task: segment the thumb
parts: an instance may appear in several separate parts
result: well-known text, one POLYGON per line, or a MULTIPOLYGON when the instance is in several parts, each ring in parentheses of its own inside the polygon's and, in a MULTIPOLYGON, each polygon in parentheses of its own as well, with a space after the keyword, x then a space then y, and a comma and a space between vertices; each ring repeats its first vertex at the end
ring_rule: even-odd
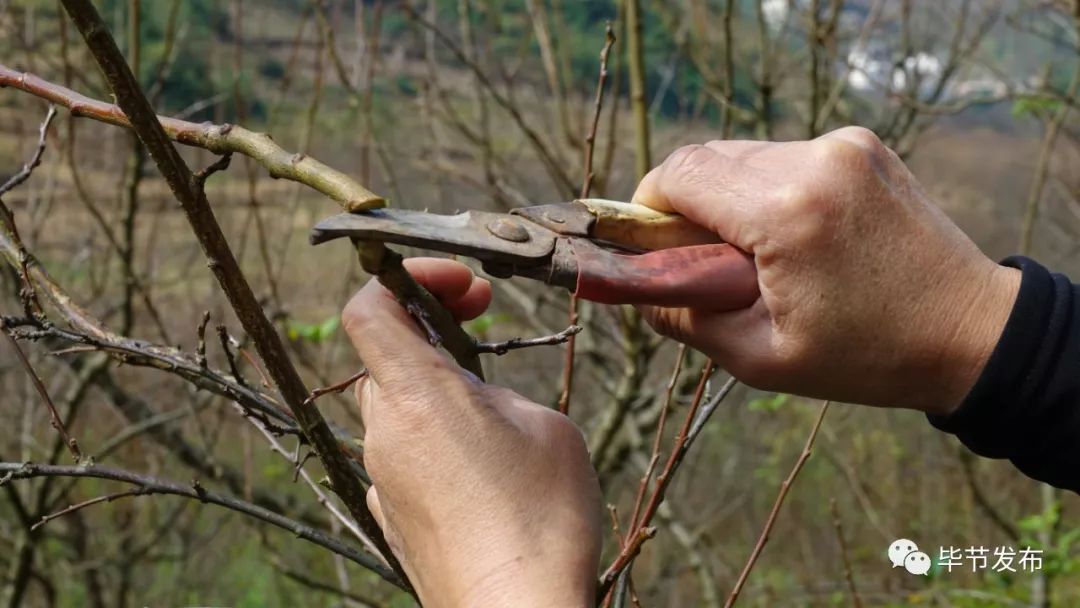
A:
POLYGON ((752 241, 744 234, 745 224, 751 223, 760 211, 759 203, 769 190, 761 173, 742 161, 746 154, 763 149, 760 142, 723 141, 700 145, 690 145, 679 148, 643 178, 632 197, 632 201, 660 211, 678 213, 690 220, 715 232, 723 240, 753 254, 752 241))
MULTIPOLYGON (((433 347, 418 326, 416 321, 396 300, 393 295, 375 280, 371 280, 347 304, 342 314, 342 325, 374 380, 383 390, 390 391, 413 385, 418 374, 430 378, 433 374, 457 374, 461 371, 433 347)), ((412 259, 407 262, 408 270, 445 305, 460 317, 476 316, 486 308, 491 298, 490 284, 485 280, 475 278, 468 267, 458 262, 442 259, 412 259)))

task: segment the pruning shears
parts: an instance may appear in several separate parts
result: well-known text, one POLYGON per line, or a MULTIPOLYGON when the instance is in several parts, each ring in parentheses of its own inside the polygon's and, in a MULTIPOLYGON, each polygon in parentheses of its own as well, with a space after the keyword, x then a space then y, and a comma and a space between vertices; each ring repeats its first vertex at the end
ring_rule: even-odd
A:
POLYGON ((659 212, 641 205, 598 199, 581 199, 568 202, 523 207, 500 213, 472 210, 450 216, 412 210, 387 208, 340 214, 319 221, 310 237, 312 245, 343 237, 412 246, 479 259, 485 272, 497 278, 521 276, 568 289, 582 299, 609 304, 647 304, 663 306, 690 306, 715 310, 735 310, 750 306, 759 295, 754 260, 733 246, 722 242, 716 234, 678 215, 659 212))

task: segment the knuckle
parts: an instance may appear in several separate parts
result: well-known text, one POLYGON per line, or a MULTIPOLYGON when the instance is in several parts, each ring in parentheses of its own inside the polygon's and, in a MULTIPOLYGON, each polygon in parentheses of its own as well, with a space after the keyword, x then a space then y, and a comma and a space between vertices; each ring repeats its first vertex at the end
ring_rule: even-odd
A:
POLYGON ((826 137, 820 138, 815 142, 826 165, 830 167, 865 169, 879 164, 888 157, 888 150, 875 133, 865 127, 851 126, 834 131, 826 137))
POLYGON ((859 126, 850 126, 839 129, 836 133, 856 145, 869 151, 875 151, 879 149, 883 149, 884 145, 876 134, 871 130, 867 128, 859 126))

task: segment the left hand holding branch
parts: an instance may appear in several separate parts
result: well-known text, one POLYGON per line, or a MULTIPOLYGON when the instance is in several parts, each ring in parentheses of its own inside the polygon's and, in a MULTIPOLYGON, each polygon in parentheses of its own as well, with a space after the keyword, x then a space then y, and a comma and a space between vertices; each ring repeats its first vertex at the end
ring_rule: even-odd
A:
MULTIPOLYGON (((357 385, 357 398, 366 429, 364 460, 374 484, 366 497, 372 511, 425 606, 592 606, 600 545, 600 489, 581 434, 568 418, 506 389, 483 383, 432 347, 408 312, 377 281, 371 281, 349 302, 343 313, 343 325, 371 374, 357 385)), ((476 318, 491 301, 491 285, 461 264, 447 259, 407 259, 407 270, 459 319, 476 318)))

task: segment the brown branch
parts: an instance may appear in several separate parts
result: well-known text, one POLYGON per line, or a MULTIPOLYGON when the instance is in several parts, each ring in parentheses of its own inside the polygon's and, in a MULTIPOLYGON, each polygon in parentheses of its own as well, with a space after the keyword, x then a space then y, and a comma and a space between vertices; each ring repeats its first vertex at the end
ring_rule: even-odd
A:
POLYGON ((54 403, 41 379, 16 341, 12 336, 8 327, 4 325, 1 332, 8 340, 21 364, 29 375, 36 390, 48 408, 53 428, 59 433, 64 443, 68 448, 74 460, 78 464, 83 463, 83 456, 77 442, 68 432, 54 403))
POLYGON ((637 522, 644 499, 646 489, 659 460, 660 448, 668 414, 670 410, 674 390, 685 360, 686 344, 680 344, 676 357, 676 361, 665 389, 665 395, 656 429, 649 463, 640 481, 628 529, 634 531, 637 527, 637 522))
POLYGON ((144 489, 146 493, 172 495, 195 499, 205 504, 212 504, 250 516, 290 532, 296 536, 334 552, 378 574, 388 581, 403 588, 405 584, 374 557, 323 533, 317 529, 254 504, 208 490, 196 482, 186 486, 178 483, 125 470, 94 465, 74 466, 48 465, 24 463, 0 462, 0 485, 13 480, 47 477, 95 478, 132 484, 144 489))
MULTIPOLYGON (((588 198, 594 178, 593 164, 596 136, 603 105, 605 86, 608 75, 608 57, 616 40, 610 20, 605 26, 605 43, 600 53, 600 66, 594 105, 594 111, 590 126, 590 130, 585 139, 583 169, 584 174, 580 197, 588 198)), ((557 406, 559 411, 565 415, 568 414, 572 390, 575 365, 576 337, 572 334, 568 340, 564 358, 562 380, 562 387, 557 406)), ((578 300, 575 294, 570 294, 568 301, 568 325, 577 326, 579 320, 578 300)))
POLYGON ((31 340, 52 339, 88 347, 101 351, 126 364, 159 369, 172 373, 200 388, 208 390, 234 401, 248 413, 282 433, 297 434, 294 418, 269 397, 229 379, 219 372, 202 366, 188 355, 175 350, 127 339, 95 336, 66 330, 28 318, 0 317, 2 322, 14 338, 31 340))
POLYGON ((305 405, 310 405, 316 400, 325 394, 334 393, 340 394, 346 390, 368 374, 368 370, 364 368, 342 381, 329 386, 317 388, 313 389, 305 401, 305 405))
POLYGON ((227 328, 220 323, 216 328, 220 343, 230 371, 235 381, 241 386, 245 388, 251 388, 245 379, 239 371, 235 357, 231 349, 236 340, 228 334, 227 328))
POLYGON ((655 536, 656 528, 652 526, 643 526, 637 530, 633 537, 628 540, 617 558, 605 571, 600 578, 598 589, 598 597, 604 597, 618 577, 639 554, 644 543, 655 536))
POLYGON ((862 608, 863 605, 855 584, 853 573, 847 550, 847 548, 843 533, 842 524, 839 514, 836 499, 833 497, 830 501, 830 508, 834 527, 841 553, 845 579, 851 598, 853 608, 862 608))
POLYGON ((206 356, 206 344, 205 337, 206 329, 211 317, 210 310, 205 310, 200 322, 197 327, 196 361, 199 366, 205 369, 208 364, 206 356))
MULTIPOLYGON (((29 275, 28 267, 30 256, 19 234, 13 211, 0 199, 0 212, 11 239, 17 250, 17 265, 23 284, 20 295, 25 313, 29 316, 43 315, 43 310, 29 275)), ((55 106, 50 104, 49 109, 39 129, 39 138, 37 147, 31 159, 23 165, 22 169, 0 186, 0 196, 25 182, 40 164, 46 147, 48 130, 56 114, 55 106)))
POLYGON ((439 343, 461 366, 481 379, 484 377, 476 346, 476 341, 462 329, 451 313, 442 306, 435 297, 421 285, 404 269, 400 255, 379 243, 367 243, 355 241, 363 270, 376 276, 382 285, 393 293, 400 304, 411 311, 425 324, 424 328, 430 339, 439 343), (423 315, 415 314, 418 306, 423 315))
POLYGON ((561 344, 567 342, 583 330, 582 326, 572 325, 557 333, 547 336, 532 338, 514 338, 500 342, 476 342, 476 352, 502 355, 512 350, 541 346, 561 344))
POLYGON ((508 113, 516 125, 533 147, 555 184, 569 196, 576 190, 573 183, 560 162, 548 148, 539 134, 527 124, 520 110, 514 102, 498 90, 478 64, 469 58, 461 48, 435 24, 421 16, 409 2, 402 2, 402 8, 413 21, 432 32, 453 55, 475 75, 480 86, 487 90, 493 100, 508 113))
MULTIPOLYGON (((564 415, 568 414, 573 383, 575 364, 576 336, 570 336, 565 350, 561 383, 562 387, 558 401, 557 408, 564 415)), ((575 294, 570 294, 568 302, 568 322, 570 326, 578 326, 579 319, 578 300, 575 294)))
MULTIPOLYGON (((187 145, 206 149, 217 154, 239 153, 250 157, 267 169, 272 177, 290 180, 309 186, 341 204, 348 211, 376 208, 385 205, 385 199, 372 193, 348 176, 306 155, 287 152, 267 134, 254 132, 237 125, 223 124, 195 123, 158 115, 156 121, 169 139, 187 145)), ((121 107, 88 97, 70 89, 44 80, 32 74, 22 73, 0 64, 0 88, 13 87, 69 109, 73 116, 89 118, 124 128, 133 128, 132 123, 121 107)), ((152 110, 147 107, 147 118, 153 118, 152 110)))
MULTIPOLYGON (((373 540, 407 590, 412 588, 366 505, 366 490, 355 475, 328 425, 316 409, 302 406, 308 392, 287 354, 280 337, 262 309, 231 251, 204 193, 195 186, 192 173, 170 141, 166 124, 156 116, 95 7, 89 0, 62 0, 63 5, 81 33, 122 109, 121 116, 126 116, 179 202, 209 261, 209 265, 246 332, 252 339, 276 384, 304 434, 316 450, 336 491, 360 526, 373 540)), ((309 158, 291 158, 267 137, 245 132, 248 137, 238 138, 239 128, 218 128, 212 135, 218 145, 216 152, 238 151, 259 158, 263 163, 285 162, 276 174, 287 177, 308 176, 353 209, 379 205, 384 202, 345 176, 309 158), (236 147, 220 147, 231 141, 236 147), (344 194, 340 186, 350 186, 344 194)), ((213 149, 212 140, 202 139, 209 149, 213 149)), ((207 135, 209 129, 199 129, 196 134, 207 135)), ((126 117, 118 124, 129 123, 126 117)))
POLYGON ((56 109, 54 105, 50 104, 45 118, 39 128, 39 139, 35 151, 30 160, 26 162, 18 172, 3 183, 0 187, 0 196, 2 196, 27 180, 33 172, 41 163, 46 147, 48 130, 56 114, 56 109))
POLYGON ((619 521, 617 507, 609 502, 606 506, 609 513, 612 533, 620 549, 625 546, 625 540, 622 536, 619 521))
POLYGON ((611 23, 609 20, 605 26, 605 43, 600 53, 600 67, 594 105, 594 110, 589 131, 586 137, 584 155, 584 176, 580 196, 586 199, 589 195, 594 177, 593 166, 594 149, 598 126, 602 111, 606 82, 608 75, 608 58, 611 50, 616 40, 611 23))
MULTIPOLYGON (((653 491, 639 521, 635 524, 637 528, 631 528, 634 538, 639 538, 643 530, 647 529, 665 497, 667 489, 686 454, 688 432, 703 398, 708 381, 716 367, 712 360, 707 360, 704 366, 686 417, 663 469, 656 479, 653 491)), ((610 594, 612 584, 619 576, 624 568, 628 567, 633 562, 624 555, 630 551, 640 551, 640 546, 634 548, 631 541, 627 541, 619 555, 598 583, 597 598, 605 598, 610 594), (614 568, 617 563, 621 568, 614 568)))
POLYGON ((829 406, 830 401, 825 401, 822 405, 800 455, 787 477, 782 483, 779 492, 752 552, 742 570, 729 596, 724 604, 724 608, 731 608, 735 603, 751 571, 769 539, 770 534, 788 492, 795 479, 810 456, 813 445, 829 406))
POLYGON ((145 487, 141 487, 133 490, 124 491, 97 497, 78 503, 69 506, 59 511, 42 516, 40 520, 31 526, 31 530, 36 530, 50 521, 79 510, 104 502, 111 502, 117 499, 128 497, 144 495, 152 493, 145 487))

